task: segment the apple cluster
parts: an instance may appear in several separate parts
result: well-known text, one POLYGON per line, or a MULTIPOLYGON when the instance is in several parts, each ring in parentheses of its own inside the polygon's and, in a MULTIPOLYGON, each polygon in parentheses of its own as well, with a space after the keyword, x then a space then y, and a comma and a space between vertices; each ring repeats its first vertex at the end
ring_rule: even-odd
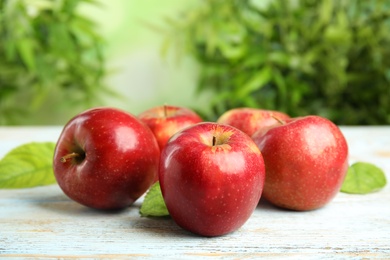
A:
POLYGON ((107 107, 89 109, 73 117, 64 127, 56 145, 53 161, 53 169, 58 185, 68 197, 81 204, 92 208, 106 210, 120 209, 130 206, 148 190, 154 182, 159 181, 163 198, 170 215, 179 226, 194 233, 205 236, 219 236, 235 231, 247 221, 257 206, 262 196, 277 207, 300 211, 317 209, 329 203, 340 188, 348 168, 348 147, 345 139, 338 127, 327 119, 317 116, 310 116, 291 118, 282 112, 248 108, 238 108, 227 111, 215 122, 204 122, 200 116, 192 110, 184 107, 164 105, 152 108, 136 116, 119 109, 107 107))

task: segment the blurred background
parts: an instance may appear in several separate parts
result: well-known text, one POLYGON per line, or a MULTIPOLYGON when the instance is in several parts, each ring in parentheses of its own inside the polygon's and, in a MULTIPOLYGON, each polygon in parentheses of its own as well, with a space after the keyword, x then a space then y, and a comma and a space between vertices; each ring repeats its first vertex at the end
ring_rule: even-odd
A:
POLYGON ((0 0, 0 125, 62 125, 77 113, 94 106, 113 106, 137 114, 151 107, 166 104, 184 106, 194 109, 206 120, 214 120, 226 110, 236 107, 252 107, 279 110, 294 116, 317 114, 328 118, 340 125, 390 125, 390 0, 384 0, 291 0, 287 1, 273 0, 163 0, 159 1, 143 0, 0 0))

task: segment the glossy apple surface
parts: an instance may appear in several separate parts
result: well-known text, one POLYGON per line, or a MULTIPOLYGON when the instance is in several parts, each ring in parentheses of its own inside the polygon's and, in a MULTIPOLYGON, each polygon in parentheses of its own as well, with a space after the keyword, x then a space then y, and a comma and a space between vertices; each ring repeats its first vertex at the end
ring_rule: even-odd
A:
POLYGON ((180 130, 186 127, 203 121, 201 117, 196 113, 192 110, 188 108, 177 106, 173 106, 166 105, 154 107, 145 111, 138 115, 139 119, 149 126, 156 138, 160 148, 160 150, 163 148, 171 136, 180 130))
POLYGON ((54 173, 58 184, 66 195, 75 201, 89 207, 99 209, 119 209, 129 206, 143 194, 152 184, 158 171, 159 155, 159 149, 154 136, 148 127, 137 118, 129 113, 113 108, 95 108, 80 113, 70 120, 65 126, 56 145, 53 164, 54 173))
POLYGON ((307 116, 288 120, 287 119, 285 124, 272 128, 265 133, 255 133, 252 137, 262 153, 266 167, 266 179, 263 193, 263 197, 277 206, 288 209, 300 211, 316 209, 322 207, 331 201, 339 191, 347 171, 348 165, 348 148, 347 143, 342 133, 337 126, 327 119, 317 116, 307 116))
POLYGON ((159 175, 162 193, 168 210, 174 221, 183 228, 194 233, 205 236, 220 236, 234 231, 242 226, 250 216, 258 204, 263 189, 265 170, 261 153, 251 138, 241 131, 231 126, 208 122, 204 122, 189 127, 180 131, 171 138, 163 150, 161 156, 159 175))
POLYGON ((218 118, 217 123, 226 124, 236 127, 250 136, 260 129, 269 127, 277 123, 277 119, 282 120, 290 118, 287 114, 277 111, 260 109, 252 108, 235 108, 227 111, 218 118))

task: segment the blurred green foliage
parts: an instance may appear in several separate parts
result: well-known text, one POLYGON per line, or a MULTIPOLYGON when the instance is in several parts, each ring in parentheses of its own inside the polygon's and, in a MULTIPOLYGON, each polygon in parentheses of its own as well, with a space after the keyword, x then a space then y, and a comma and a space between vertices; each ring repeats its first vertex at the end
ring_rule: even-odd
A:
POLYGON ((281 110, 293 116, 312 114, 324 116, 339 124, 349 125, 356 124, 390 124, 390 1, 386 0, 293 0, 254 1, 244 0, 201 0, 198 6, 185 11, 177 18, 168 19, 169 31, 167 38, 168 46, 178 52, 187 52, 200 63, 201 73, 198 88, 200 92, 212 91, 214 97, 204 117, 209 120, 214 120, 227 109, 243 106, 281 110))
POLYGON ((99 96, 105 89, 102 80, 105 74, 104 65, 104 58, 102 54, 102 40, 97 31, 93 22, 77 12, 78 6, 83 3, 90 4, 95 4, 94 0, 0 0, 0 124, 23 124, 22 120, 53 98, 57 101, 53 109, 70 107, 82 109, 99 103, 99 96))

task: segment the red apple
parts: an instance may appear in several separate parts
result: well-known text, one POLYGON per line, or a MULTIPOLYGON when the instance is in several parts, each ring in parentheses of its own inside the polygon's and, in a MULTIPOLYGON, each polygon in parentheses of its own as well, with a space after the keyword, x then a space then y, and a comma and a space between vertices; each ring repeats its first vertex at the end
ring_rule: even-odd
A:
POLYGON ((55 149, 53 168, 57 182, 65 194, 76 202, 92 208, 101 209, 119 209, 129 206, 143 194, 152 184, 158 171, 159 155, 159 149, 154 136, 150 129, 136 117, 126 112, 112 108, 95 108, 83 112, 75 116, 66 124, 60 136, 55 149))
POLYGON ((160 149, 164 149, 163 148, 171 136, 180 130, 186 127, 203 121, 201 117, 196 113, 192 110, 188 108, 177 106, 171 106, 166 105, 154 107, 145 111, 138 115, 139 119, 149 126, 156 138, 159 145, 160 149))
POLYGON ((217 123, 230 125, 236 127, 250 136, 260 129, 269 127, 277 123, 277 119, 283 120, 289 118, 287 114, 277 111, 260 109, 252 108, 235 108, 225 112, 218 118, 217 123))
POLYGON ((241 131, 231 126, 208 122, 196 124, 180 131, 171 138, 163 150, 161 155, 159 175, 162 194, 168 210, 172 218, 180 227, 197 234, 205 236, 218 236, 232 232, 241 227, 248 219, 258 204, 262 192, 265 175, 265 168, 261 153, 251 138, 241 131))
POLYGON ((266 167, 266 179, 263 194, 264 198, 277 206, 288 209, 300 211, 311 210, 322 207, 331 201, 339 191, 347 171, 348 165, 348 148, 347 143, 342 133, 337 126, 327 119, 317 116, 307 116, 287 120, 284 124, 270 129, 265 133, 261 131, 255 133, 252 137, 262 153, 266 167))

